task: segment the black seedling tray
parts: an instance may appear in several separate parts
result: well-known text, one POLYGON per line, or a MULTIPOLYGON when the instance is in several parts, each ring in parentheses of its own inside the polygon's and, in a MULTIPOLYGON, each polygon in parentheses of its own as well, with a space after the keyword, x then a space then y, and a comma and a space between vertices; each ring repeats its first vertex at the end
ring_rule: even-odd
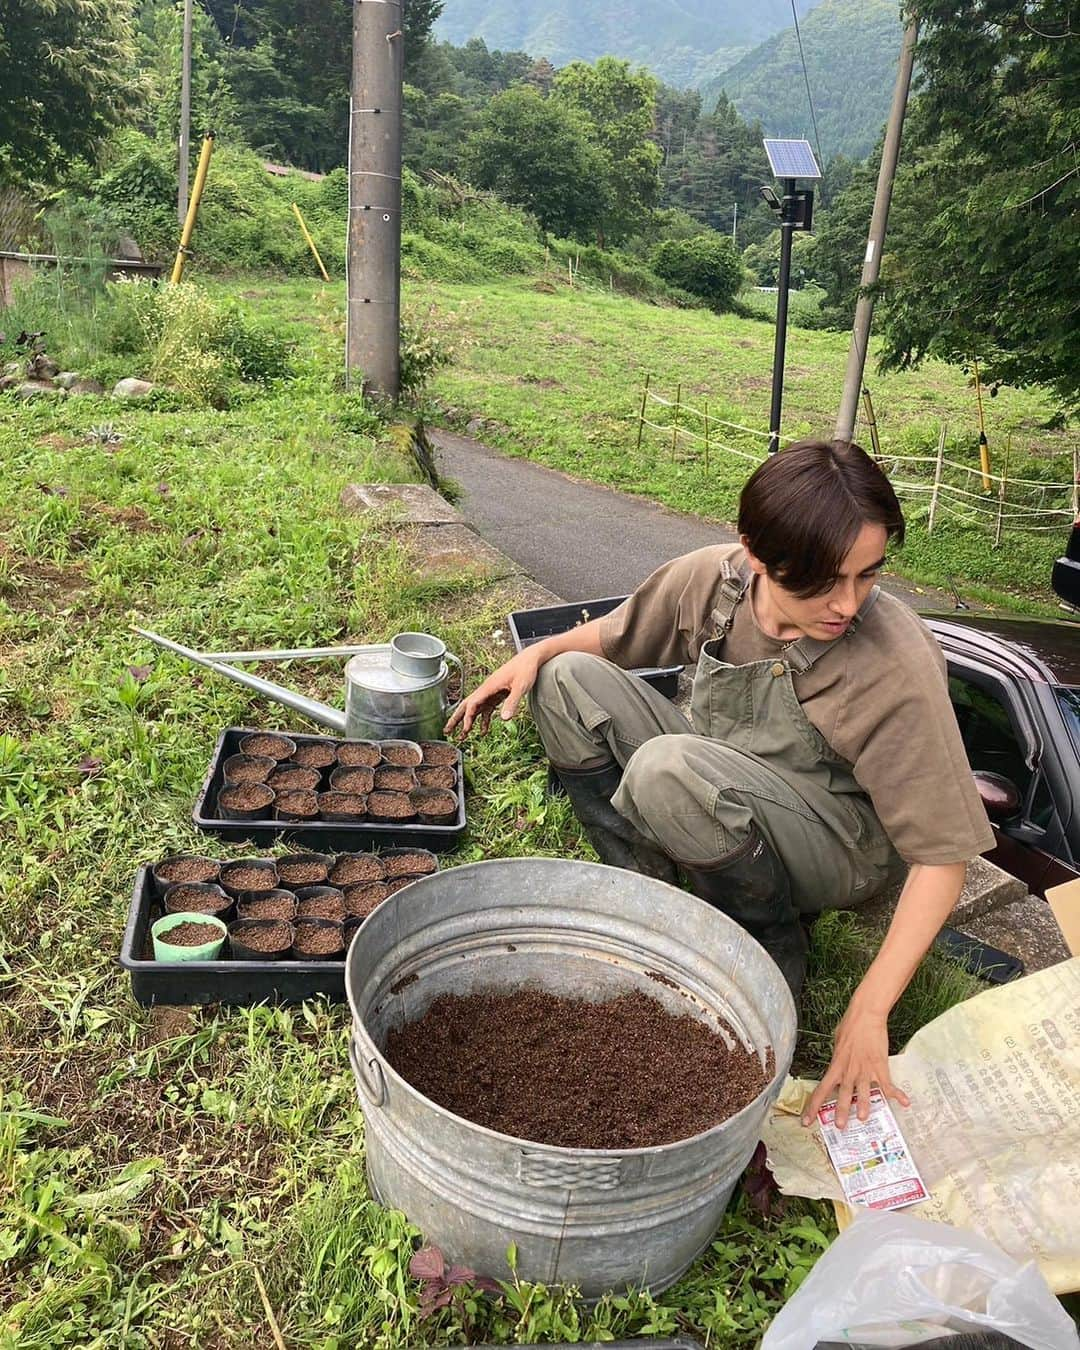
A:
MULTIPOLYGON (((217 796, 224 785, 223 764, 231 755, 239 753, 240 739, 259 730, 250 728, 226 728, 219 738, 208 770, 195 802, 192 819, 196 828, 234 842, 248 841, 262 848, 280 841, 328 853, 356 851, 363 848, 395 845, 422 848, 435 852, 447 851, 457 844, 466 827, 463 769, 460 754, 457 765, 457 813, 453 823, 446 825, 380 823, 363 821, 354 824, 324 821, 293 823, 270 818, 251 821, 222 818, 217 813, 217 796)), ((283 731, 277 731, 301 745, 312 743, 339 744, 338 738, 283 731)))
POLYGON ((229 959, 210 961, 164 962, 153 959, 150 926, 164 911, 162 901, 155 896, 150 863, 138 868, 119 959, 120 966, 130 974, 132 994, 137 1003, 147 1006, 158 1004, 185 1006, 214 1003, 232 1005, 249 1005, 262 1002, 278 1004, 295 1003, 321 994, 333 1001, 344 1001, 344 961, 241 960, 229 959))
MULTIPOLYGON (((606 615, 622 604, 627 596, 599 599, 514 612, 508 615, 508 623, 516 651, 520 651, 536 642, 551 636, 568 632, 580 624, 606 615)), ((682 665, 660 668, 638 668, 631 672, 646 681, 670 700, 677 696, 679 676, 684 669, 682 665)))

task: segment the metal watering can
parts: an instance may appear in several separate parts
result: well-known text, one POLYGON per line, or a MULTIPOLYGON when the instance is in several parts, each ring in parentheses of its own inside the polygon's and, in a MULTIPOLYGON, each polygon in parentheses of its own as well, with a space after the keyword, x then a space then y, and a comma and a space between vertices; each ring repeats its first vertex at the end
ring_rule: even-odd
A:
POLYGON ((441 740, 445 723, 454 706, 446 694, 451 665, 464 680, 461 662, 440 639, 429 634, 408 632, 398 634, 387 644, 336 647, 258 650, 204 654, 146 630, 135 628, 135 632, 162 647, 229 678, 347 738, 356 739, 441 740), (345 712, 234 667, 235 662, 322 659, 345 656, 345 712))

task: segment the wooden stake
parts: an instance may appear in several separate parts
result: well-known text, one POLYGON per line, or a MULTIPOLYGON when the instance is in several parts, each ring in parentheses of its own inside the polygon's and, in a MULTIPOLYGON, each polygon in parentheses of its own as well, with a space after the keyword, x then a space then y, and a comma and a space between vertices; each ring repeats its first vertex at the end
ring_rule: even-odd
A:
POLYGON ((933 533, 935 519, 943 467, 943 460, 947 429, 947 424, 943 422, 941 428, 938 445, 933 487, 927 525, 928 535, 933 533))
POLYGON ((642 443, 643 432, 645 423, 645 416, 650 385, 651 375, 647 371, 645 378, 642 396, 636 449, 640 451, 642 443))
POLYGON ((973 362, 978 409, 980 431, 979 438, 980 460, 983 485, 983 491, 987 493, 991 492, 989 448, 985 431, 984 413, 981 383, 977 358, 973 357, 973 362))
POLYGON ((679 431, 679 422, 681 406, 681 382, 677 386, 677 394, 675 408, 672 439, 671 455, 674 462, 677 450, 677 439, 679 431))
POLYGON ((999 480, 997 521, 996 519, 994 546, 996 549, 1000 544, 1003 528, 1003 513, 1006 497, 1006 485, 1009 467, 1011 447, 1011 434, 1006 441, 1003 466, 1001 476, 999 480))

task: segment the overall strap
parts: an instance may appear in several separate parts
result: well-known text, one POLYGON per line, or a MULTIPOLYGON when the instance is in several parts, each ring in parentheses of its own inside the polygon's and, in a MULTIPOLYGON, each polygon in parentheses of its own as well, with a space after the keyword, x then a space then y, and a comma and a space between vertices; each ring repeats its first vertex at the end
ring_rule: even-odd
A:
MULTIPOLYGON (((785 650, 785 657, 793 673, 801 674, 812 668, 816 661, 837 645, 836 640, 831 641, 819 640, 805 637, 794 642, 785 650)), ((842 640, 850 639, 877 602, 880 595, 880 587, 875 584, 847 629, 842 640)))
POLYGON ((717 636, 727 635, 733 625, 737 608, 745 597, 750 585, 750 568, 745 564, 737 569, 728 559, 721 562, 721 584, 719 590, 719 599, 711 615, 717 636))

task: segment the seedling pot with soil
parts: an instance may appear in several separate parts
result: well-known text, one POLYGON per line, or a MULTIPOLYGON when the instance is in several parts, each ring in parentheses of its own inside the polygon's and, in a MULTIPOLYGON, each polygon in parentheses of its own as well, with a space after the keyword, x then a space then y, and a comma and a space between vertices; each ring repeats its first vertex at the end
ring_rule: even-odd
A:
POLYGON ((403 877, 413 878, 428 875, 438 870, 438 861, 436 855, 427 850, 399 847, 384 850, 381 856, 381 864, 387 879, 395 879, 403 877))
POLYGON ((170 962, 212 961, 219 959, 228 931, 225 923, 215 916, 194 912, 167 913, 154 922, 151 929, 154 957, 155 961, 170 962))
POLYGON ((282 856, 276 863, 280 885, 295 890, 299 887, 319 886, 327 882, 330 867, 335 863, 332 855, 317 853, 296 853, 282 856))
POLYGON ((378 771, 365 767, 350 767, 338 766, 330 775, 330 786, 332 790, 347 793, 365 795, 369 794, 375 785, 378 771))
POLYGON ((322 771, 328 769, 337 762, 337 750, 333 745, 326 742, 313 741, 298 746, 290 758, 289 764, 307 768, 316 768, 322 771))
POLYGON ((269 814, 269 809, 276 798, 274 791, 266 783, 243 783, 225 787, 218 795, 218 806, 220 814, 227 819, 250 821, 262 819, 269 814))
POLYGON ((347 919, 363 920, 391 895, 389 883, 377 881, 349 887, 343 893, 347 919))
POLYGON ((338 857, 329 874, 329 881, 332 886, 342 887, 374 881, 380 881, 386 876, 386 867, 385 858, 393 851, 388 849, 382 857, 368 853, 343 854, 338 857))
POLYGON ((456 767, 460 756, 460 751, 456 746, 448 742, 421 742, 420 746, 422 757, 422 765, 429 767, 456 767))
POLYGON ((298 918, 295 925, 292 952, 292 959, 306 961, 340 960, 344 954, 345 944, 343 923, 323 918, 298 918))
POLYGON ((213 916, 224 919, 228 918, 233 906, 233 899, 218 883, 178 883, 166 889, 162 902, 166 913, 194 913, 213 916))
POLYGON ((297 907, 297 899, 291 890, 275 889, 258 898, 248 898, 237 901, 236 910, 237 920, 256 919, 292 921, 296 917, 297 907))
POLYGON ((182 882, 195 883, 215 883, 220 873, 220 865, 217 860, 197 855, 175 855, 161 861, 152 868, 152 877, 155 895, 161 899, 168 887, 182 882))
POLYGON ((416 819, 416 811, 407 794, 385 791, 376 791, 371 793, 367 799, 368 814, 373 821, 380 823, 406 824, 416 819))
POLYGON ((337 750, 337 762, 342 767, 361 767, 374 768, 381 762, 382 754, 378 742, 357 740, 350 741, 346 740, 340 743, 337 750))
POLYGON ((278 888, 278 875, 275 860, 258 857, 247 857, 223 864, 220 876, 220 883, 227 893, 237 899, 263 896, 278 888))
POLYGON ((229 926, 228 935, 232 957, 237 960, 264 961, 282 960, 288 957, 293 943, 294 924, 285 921, 253 919, 236 921, 229 926))
POLYGON ((275 761, 285 761, 294 755, 297 749, 296 742, 289 737, 278 733, 255 732, 241 739, 240 744, 240 752, 249 756, 267 757, 275 761))
POLYGON ((297 892, 297 918, 317 918, 331 920, 340 923, 346 918, 346 911, 343 893, 336 888, 328 886, 315 886, 304 888, 297 892))
POLYGON ((267 780, 268 785, 276 792, 304 790, 314 790, 318 788, 322 778, 321 770, 285 764, 275 769, 267 780))
POLYGON ((381 791, 408 793, 417 787, 418 780, 415 769, 392 765, 382 765, 374 771, 374 790, 381 791))
POLYGON ((369 797, 360 794, 331 791, 318 794, 319 811, 323 820, 330 822, 353 823, 361 821, 367 813, 369 797))
POLYGON ((381 751, 382 762, 387 765, 402 767, 414 768, 420 765, 423 759, 423 753, 419 744, 415 742, 404 740, 384 740, 379 743, 381 751))
POLYGON ((228 757, 221 767, 226 784, 230 786, 243 783, 266 783, 276 767, 276 761, 268 757, 259 757, 241 753, 228 757))
POLYGON ((304 822, 317 819, 320 813, 319 795, 313 790, 290 790, 283 792, 279 792, 274 803, 274 818, 281 821, 294 822, 304 822))
POLYGON ((448 766, 421 766, 416 771, 417 785, 422 788, 438 788, 446 790, 453 790, 457 784, 457 772, 455 768, 448 766))
POLYGON ((423 824, 440 825, 449 823, 455 818, 457 810, 457 796, 451 791, 433 788, 427 789, 418 788, 411 793, 410 800, 416 812, 417 817, 423 824))

